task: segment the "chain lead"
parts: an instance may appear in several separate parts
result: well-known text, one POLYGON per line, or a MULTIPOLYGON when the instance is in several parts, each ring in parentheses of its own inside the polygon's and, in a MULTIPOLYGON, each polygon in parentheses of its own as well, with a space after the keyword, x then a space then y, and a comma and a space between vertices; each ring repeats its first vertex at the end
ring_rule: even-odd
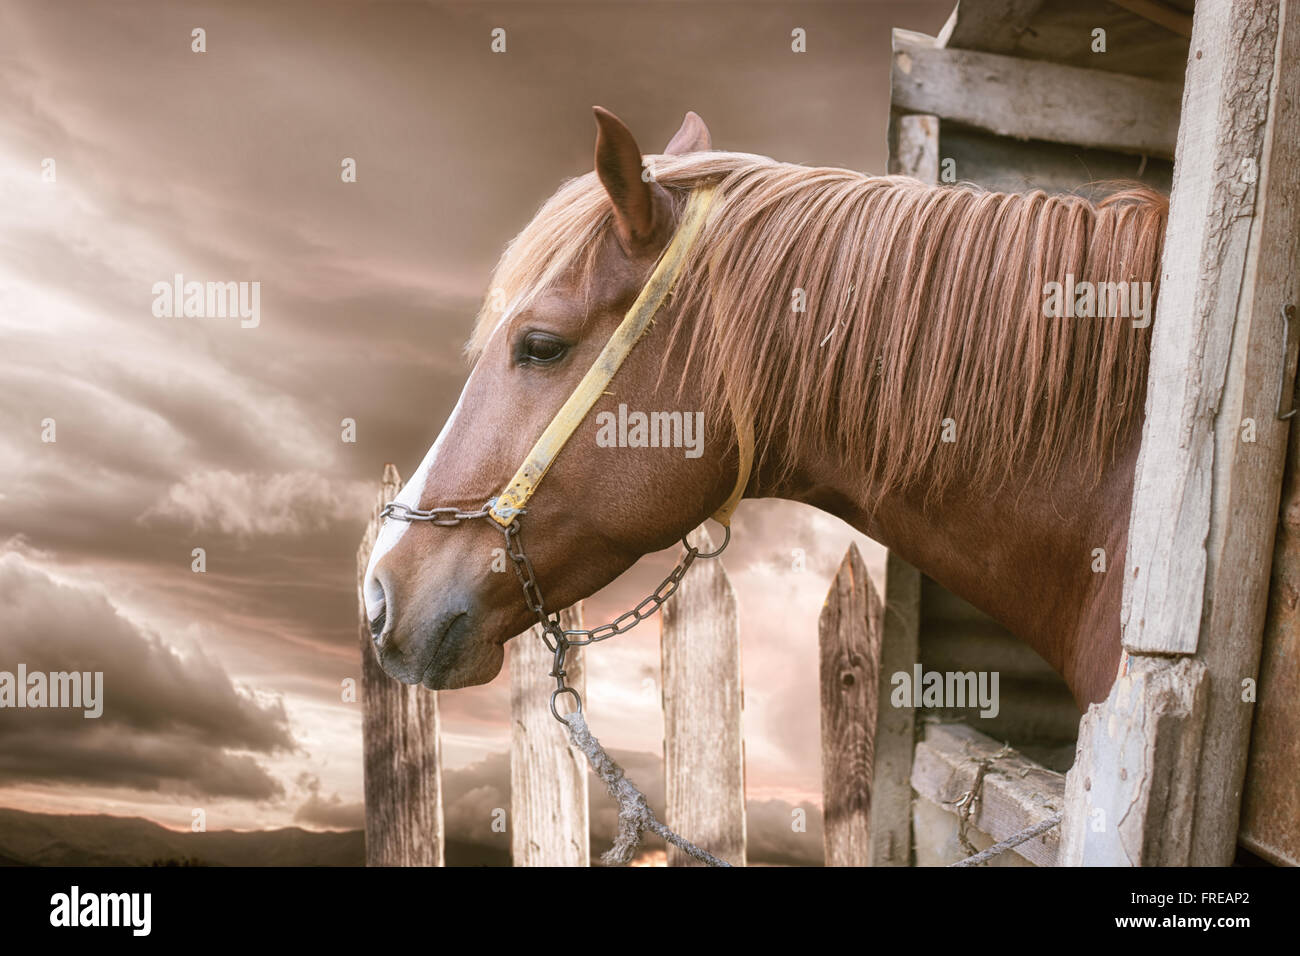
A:
POLYGON ((553 716, 563 723, 564 719, 558 711, 557 703, 559 696, 570 694, 576 703, 577 713, 582 714, 582 699, 577 690, 566 683, 565 662, 569 649, 602 641, 626 632, 657 612, 677 590, 684 575, 697 558, 715 558, 725 550, 730 541, 730 527, 724 526, 725 536, 722 545, 712 552, 703 553, 683 538, 682 543, 687 551, 654 591, 631 610, 619 616, 612 622, 590 629, 563 629, 558 619, 547 614, 544 601, 532 564, 523 547, 519 522, 518 517, 503 529, 507 551, 522 588, 526 605, 538 617, 543 643, 555 655, 551 675, 556 681, 557 685, 551 696, 550 706, 553 716))
MULTIPOLYGON (((551 694, 550 708, 557 721, 565 722, 557 707, 558 698, 565 694, 571 695, 577 705, 577 713, 582 714, 582 700, 577 690, 566 683, 565 665, 569 649, 602 641, 626 632, 656 613, 677 590, 684 575, 697 558, 717 558, 730 544, 730 526, 724 526, 725 537, 720 547, 705 554, 682 538, 686 552, 655 590, 631 610, 620 615, 611 622, 591 629, 563 629, 558 617, 546 613, 544 599, 531 562, 522 545, 519 516, 527 512, 522 508, 510 523, 501 528, 505 537, 506 550, 521 586, 527 608, 537 616, 544 645, 554 654, 550 676, 556 679, 556 688, 551 694)), ((451 506, 420 511, 398 502, 389 502, 380 513, 380 517, 404 521, 425 521, 442 526, 454 526, 463 521, 488 516, 495 498, 475 512, 464 512, 451 506)))

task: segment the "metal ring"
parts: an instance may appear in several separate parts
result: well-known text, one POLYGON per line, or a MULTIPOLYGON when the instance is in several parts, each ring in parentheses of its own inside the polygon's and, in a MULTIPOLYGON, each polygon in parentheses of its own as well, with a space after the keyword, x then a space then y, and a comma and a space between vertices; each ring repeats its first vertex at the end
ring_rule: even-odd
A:
POLYGON ((730 541, 731 531, 729 525, 723 525, 725 534, 723 543, 714 551, 706 553, 702 552, 690 545, 685 537, 682 540, 683 545, 690 551, 695 552, 695 557, 707 559, 716 557, 722 553, 727 547, 730 541))
POLYGON ((567 693, 572 696, 577 706, 576 714, 581 716, 583 711, 582 700, 575 688, 565 686, 557 689, 552 693, 550 701, 550 708, 552 713, 555 718, 562 723, 567 723, 564 717, 560 715, 557 709, 557 697, 562 694, 567 693))

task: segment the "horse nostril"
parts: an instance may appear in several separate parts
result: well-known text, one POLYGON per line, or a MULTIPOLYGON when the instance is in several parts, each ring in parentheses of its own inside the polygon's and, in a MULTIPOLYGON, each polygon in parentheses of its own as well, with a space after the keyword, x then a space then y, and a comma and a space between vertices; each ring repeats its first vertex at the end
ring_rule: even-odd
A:
POLYGON ((380 645, 386 621, 386 606, 380 609, 378 615, 369 621, 369 626, 374 642, 376 646, 380 645))
POLYGON ((386 589, 378 576, 372 573, 368 575, 364 583, 364 594, 367 622, 376 646, 380 644, 387 618, 387 598, 386 589))

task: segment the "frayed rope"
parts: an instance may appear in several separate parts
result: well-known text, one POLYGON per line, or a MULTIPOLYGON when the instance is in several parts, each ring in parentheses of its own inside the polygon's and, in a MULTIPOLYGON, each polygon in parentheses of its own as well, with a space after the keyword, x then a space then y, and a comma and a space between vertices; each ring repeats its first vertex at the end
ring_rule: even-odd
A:
POLYGON ((618 834, 611 849, 602 854, 601 861, 612 866, 630 862, 640 844, 643 832, 650 831, 694 858, 710 866, 727 867, 731 865, 684 839, 658 820, 641 791, 628 779, 624 771, 607 753, 590 731, 581 713, 575 712, 563 716, 571 743, 585 754, 593 772, 603 781, 609 793, 619 805, 618 834))

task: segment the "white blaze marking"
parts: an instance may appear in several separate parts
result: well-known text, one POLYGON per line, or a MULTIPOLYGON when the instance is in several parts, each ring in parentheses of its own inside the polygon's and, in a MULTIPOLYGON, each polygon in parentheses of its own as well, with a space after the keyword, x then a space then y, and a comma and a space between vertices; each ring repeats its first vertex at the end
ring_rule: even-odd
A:
MULTIPOLYGON (((375 568, 380 560, 392 549, 411 526, 410 522, 389 519, 382 521, 368 564, 363 591, 368 619, 373 621, 384 608, 385 602, 383 590, 374 577, 375 568)), ((454 426, 461 411, 465 396, 478 370, 477 365, 466 382, 456 404, 439 435, 429 450, 415 473, 393 500, 417 510, 430 474, 437 461, 443 442, 454 426)), ((499 320, 484 346, 483 354, 512 314, 519 300, 515 300, 499 320)))

